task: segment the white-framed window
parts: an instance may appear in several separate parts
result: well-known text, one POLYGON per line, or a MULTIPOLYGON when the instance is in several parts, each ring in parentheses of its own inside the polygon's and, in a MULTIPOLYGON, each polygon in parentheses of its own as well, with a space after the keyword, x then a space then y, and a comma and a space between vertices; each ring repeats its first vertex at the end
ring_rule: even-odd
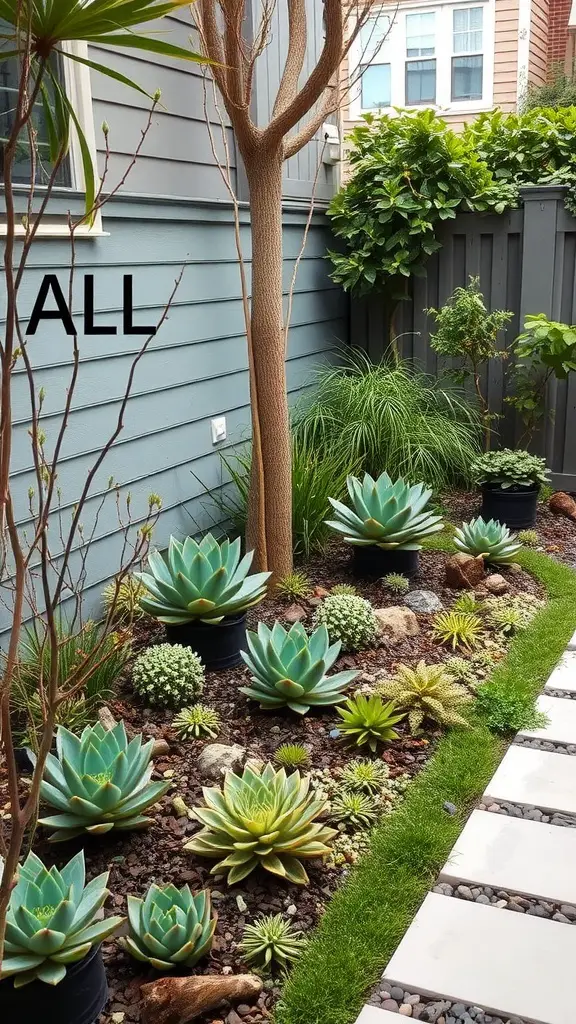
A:
POLYGON ((358 36, 351 54, 352 76, 361 75, 350 104, 350 116, 354 118, 365 112, 392 112, 394 108, 410 108, 431 107, 445 113, 470 113, 491 109, 493 96, 494 36, 494 16, 495 0, 448 0, 438 3, 424 3, 420 0, 400 0, 399 4, 377 8, 358 36))

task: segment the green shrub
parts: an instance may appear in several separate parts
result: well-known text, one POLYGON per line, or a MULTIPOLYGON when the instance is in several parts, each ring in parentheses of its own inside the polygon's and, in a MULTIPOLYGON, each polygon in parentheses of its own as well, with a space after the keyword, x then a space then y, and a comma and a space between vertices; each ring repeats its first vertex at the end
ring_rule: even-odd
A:
MULTIPOLYGON (((427 486, 442 491, 471 483, 470 464, 480 451, 480 428, 477 412, 455 385, 417 372, 405 364, 392 366, 386 362, 372 363, 364 353, 356 350, 346 357, 342 365, 323 368, 316 375, 313 401, 296 411, 295 436, 305 436, 308 444, 314 445, 321 458, 337 451, 336 461, 352 475, 364 470, 377 478, 384 466, 393 480, 402 477, 410 481, 424 481, 427 486)), ((341 495, 333 485, 324 492, 326 509, 329 495, 340 500, 345 494, 345 475, 335 476, 335 482, 342 482, 341 495)))
POLYGON ((202 692, 204 684, 204 668, 200 659, 191 649, 178 644, 164 643, 147 649, 136 658, 132 670, 132 684, 135 691, 150 705, 179 708, 198 699, 202 692))
POLYGON ((337 595, 329 594, 315 612, 314 621, 315 628, 325 624, 331 643, 340 642, 344 651, 353 651, 360 650, 371 645, 377 638, 379 630, 378 623, 370 602, 358 596, 350 595, 337 595))
POLYGON ((488 452, 476 458, 472 463, 471 472, 477 484, 492 486, 504 489, 516 490, 524 488, 531 488, 547 483, 549 479, 549 473, 544 459, 525 451, 505 448, 488 452))
POLYGON ((563 62, 559 62, 552 65, 548 72, 547 80, 541 84, 530 84, 521 106, 522 113, 538 108, 548 108, 559 109, 576 105, 576 80, 572 74, 567 74, 563 62))
POLYGON ((548 720, 546 715, 537 709, 533 695, 524 691, 511 689, 508 685, 501 685, 499 681, 486 683, 478 689, 476 703, 478 711, 484 717, 489 728, 497 733, 510 734, 526 729, 536 729, 545 726, 548 720))

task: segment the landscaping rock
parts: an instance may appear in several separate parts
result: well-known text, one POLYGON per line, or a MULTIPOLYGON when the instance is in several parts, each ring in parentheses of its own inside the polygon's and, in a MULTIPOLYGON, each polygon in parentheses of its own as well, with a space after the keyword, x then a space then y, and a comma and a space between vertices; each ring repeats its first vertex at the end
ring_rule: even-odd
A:
POLYGON ((576 522, 576 502, 568 493, 559 491, 553 494, 550 498, 548 504, 551 511, 556 514, 564 515, 576 522))
POLYGON ((426 590, 415 590, 405 595, 404 601, 406 606, 416 613, 429 614, 444 610, 442 603, 434 592, 426 590))
POLYGON ((154 759, 159 757, 164 756, 170 753, 170 746, 168 742, 164 739, 158 739, 154 742, 150 759, 154 759))
POLYGON ((198 766, 201 776, 212 781, 221 781, 222 776, 226 770, 235 770, 241 767, 246 755, 246 748, 237 744, 229 745, 214 743, 204 747, 198 759, 198 766))
POLYGON ((508 592, 509 586, 507 582, 501 574, 494 574, 487 577, 485 585, 490 594, 498 596, 502 595, 508 592))
POLYGON ((459 551, 447 560, 445 568, 445 581, 447 586, 453 589, 473 589, 483 581, 485 576, 484 559, 480 556, 475 557, 459 551))
POLYGON ((394 641, 398 641, 410 636, 416 635, 421 631, 416 616, 412 610, 403 606, 392 606, 385 608, 375 609, 375 615, 378 621, 381 633, 388 639, 394 641))
POLYGON ((306 617, 306 611, 300 604, 291 604, 286 610, 283 616, 284 620, 290 624, 294 624, 300 621, 306 617))

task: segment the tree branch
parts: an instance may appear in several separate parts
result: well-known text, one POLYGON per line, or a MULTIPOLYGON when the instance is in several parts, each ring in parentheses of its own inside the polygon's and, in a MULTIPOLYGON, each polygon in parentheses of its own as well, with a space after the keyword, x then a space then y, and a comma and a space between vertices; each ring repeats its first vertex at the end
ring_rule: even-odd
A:
POLYGON ((299 80, 305 60, 307 45, 307 24, 305 0, 287 0, 288 6, 289 31, 288 50, 283 72, 273 109, 273 117, 285 110, 294 99, 297 93, 299 80))

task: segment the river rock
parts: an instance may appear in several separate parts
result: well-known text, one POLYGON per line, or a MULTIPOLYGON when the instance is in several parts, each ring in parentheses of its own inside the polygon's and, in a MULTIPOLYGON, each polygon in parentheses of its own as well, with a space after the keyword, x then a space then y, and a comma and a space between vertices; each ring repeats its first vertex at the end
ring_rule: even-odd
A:
POLYGON ((507 582, 501 574, 494 574, 487 577, 485 581, 485 585, 490 594, 498 596, 502 595, 508 592, 509 586, 507 582))
POLYGON ((427 614, 438 612, 443 610, 442 602, 434 592, 427 590, 416 590, 407 593, 404 599, 406 606, 416 613, 427 614))
POLYGON ((404 606, 391 606, 385 608, 375 609, 375 615, 378 621, 381 633, 388 639, 394 641, 398 641, 409 636, 416 635, 421 631, 416 616, 412 610, 404 606))
POLYGON ((445 581, 447 586, 453 589, 472 589, 477 586, 484 580, 485 572, 484 562, 481 556, 476 557, 462 552, 457 552, 447 560, 445 568, 445 581))
POLYGON ((234 771, 242 766, 246 755, 246 748, 237 744, 227 745, 219 743, 205 745, 198 759, 198 767, 202 778, 214 781, 220 781, 225 771, 230 770, 234 771))

